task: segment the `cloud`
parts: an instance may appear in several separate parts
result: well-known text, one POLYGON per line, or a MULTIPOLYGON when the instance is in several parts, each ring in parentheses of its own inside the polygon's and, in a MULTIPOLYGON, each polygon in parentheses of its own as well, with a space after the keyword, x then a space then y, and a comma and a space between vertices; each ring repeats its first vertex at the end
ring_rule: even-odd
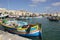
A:
POLYGON ((48 0, 31 0, 31 4, 29 6, 33 7, 36 6, 41 2, 46 2, 48 0))
POLYGON ((47 7, 43 7, 42 10, 45 12, 49 12, 50 11, 52 7, 50 6, 45 6, 47 7))
POLYGON ((34 7, 38 5, 32 4, 28 5, 32 7, 34 7))
POLYGON ((47 9, 47 10, 52 8, 49 6, 44 8, 47 9))
POLYGON ((33 4, 34 2, 34 4, 37 3, 42 2, 46 2, 46 0, 31 0, 33 4))
POLYGON ((52 6, 60 6, 60 2, 55 2, 57 3, 52 3, 52 6))

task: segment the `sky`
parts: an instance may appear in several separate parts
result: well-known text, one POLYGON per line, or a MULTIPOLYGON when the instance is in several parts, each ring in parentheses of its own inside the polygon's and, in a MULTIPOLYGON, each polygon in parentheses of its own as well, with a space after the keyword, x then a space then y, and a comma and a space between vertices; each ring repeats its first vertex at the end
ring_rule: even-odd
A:
POLYGON ((55 12, 60 12, 60 0, 0 0, 0 8, 5 8, 11 10, 25 10, 29 12, 39 13, 50 12, 48 13, 55 12))

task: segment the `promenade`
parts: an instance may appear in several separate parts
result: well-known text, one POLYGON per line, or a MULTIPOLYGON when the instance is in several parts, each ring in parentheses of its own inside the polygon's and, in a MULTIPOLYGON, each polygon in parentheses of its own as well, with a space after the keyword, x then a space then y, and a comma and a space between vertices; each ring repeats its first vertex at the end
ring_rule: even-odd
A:
POLYGON ((24 37, 23 37, 13 34, 6 32, 0 30, 0 40, 32 40, 24 37))

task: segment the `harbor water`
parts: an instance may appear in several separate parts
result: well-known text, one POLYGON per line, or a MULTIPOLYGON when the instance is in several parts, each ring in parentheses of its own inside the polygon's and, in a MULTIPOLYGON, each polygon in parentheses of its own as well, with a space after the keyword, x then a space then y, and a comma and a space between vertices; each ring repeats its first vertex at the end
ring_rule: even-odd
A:
MULTIPOLYGON (((41 23, 42 24, 42 40, 55 40, 60 40, 60 21, 58 22, 52 22, 48 20, 48 19, 44 17, 45 18, 31 18, 28 20, 24 20, 22 21, 26 21, 30 24, 41 23)), ((29 37, 33 40, 41 40, 41 39, 40 39, 33 37, 29 37)), ((1 28, 0 27, 0 29, 1 29, 1 28)))
MULTIPOLYGON (((54 22, 53 20, 53 22, 48 20, 48 19, 44 17, 45 18, 33 18, 29 21, 27 22, 35 24, 33 23, 41 23, 42 25, 42 40, 60 40, 60 21, 58 22, 54 22)), ((33 40, 38 40, 34 38, 33 38, 33 40)))

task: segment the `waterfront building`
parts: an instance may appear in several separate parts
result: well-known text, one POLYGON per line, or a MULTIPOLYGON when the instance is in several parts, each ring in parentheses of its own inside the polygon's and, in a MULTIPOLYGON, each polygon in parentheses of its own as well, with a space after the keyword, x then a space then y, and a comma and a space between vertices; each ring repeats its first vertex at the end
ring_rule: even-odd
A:
POLYGON ((60 16, 60 12, 56 13, 57 12, 53 13, 39 13, 41 14, 37 13, 34 13, 23 10, 9 10, 4 8, 0 8, 0 13, 7 14, 9 14, 11 16, 16 16, 14 17, 23 16, 51 16, 49 15, 54 16, 58 16, 56 15, 60 16))
POLYGON ((3 14, 8 12, 8 10, 4 8, 0 8, 0 13, 4 13, 3 14))

